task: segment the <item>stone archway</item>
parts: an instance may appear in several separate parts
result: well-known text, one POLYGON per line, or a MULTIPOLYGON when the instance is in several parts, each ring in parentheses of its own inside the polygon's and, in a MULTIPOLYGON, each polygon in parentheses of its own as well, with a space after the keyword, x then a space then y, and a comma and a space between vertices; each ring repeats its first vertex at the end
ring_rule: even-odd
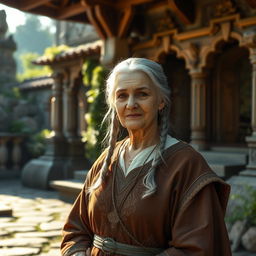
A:
POLYGON ((173 52, 162 54, 159 58, 163 66, 165 73, 167 76, 169 84, 171 88, 171 111, 170 115, 171 125, 172 134, 179 139, 189 142, 190 140, 190 82, 190 77, 187 70, 185 68, 185 62, 183 59, 177 58, 176 54, 172 51, 173 52))
POLYGON ((251 65, 249 59, 249 53, 247 49, 242 47, 239 47, 237 41, 231 40, 227 42, 222 41, 218 44, 217 51, 219 53, 215 53, 209 75, 210 93, 211 97, 208 98, 211 107, 209 111, 210 114, 208 120, 208 136, 212 144, 238 145, 245 144, 245 137, 251 134, 250 128, 251 120, 250 121, 251 113, 251 65))

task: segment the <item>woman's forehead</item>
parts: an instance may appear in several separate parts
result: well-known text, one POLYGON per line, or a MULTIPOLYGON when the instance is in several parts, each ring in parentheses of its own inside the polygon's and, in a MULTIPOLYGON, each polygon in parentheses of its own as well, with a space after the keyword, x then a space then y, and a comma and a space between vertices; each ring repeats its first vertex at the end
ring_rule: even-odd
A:
POLYGON ((115 86, 118 87, 128 85, 147 85, 151 86, 153 84, 152 81, 147 74, 141 71, 130 71, 128 72, 121 72, 117 74, 115 81, 115 86))

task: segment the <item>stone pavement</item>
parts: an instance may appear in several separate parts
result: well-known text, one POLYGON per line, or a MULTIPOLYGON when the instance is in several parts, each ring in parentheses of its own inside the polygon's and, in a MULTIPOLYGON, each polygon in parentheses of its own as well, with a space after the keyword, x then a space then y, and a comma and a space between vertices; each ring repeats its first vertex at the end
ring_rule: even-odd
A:
POLYGON ((13 212, 13 217, 0 217, 0 256, 28 256, 32 255, 51 256, 60 256, 60 249, 61 229, 69 211, 70 211, 71 205, 58 199, 58 194, 54 191, 45 191, 28 188, 23 187, 18 180, 2 180, 0 183, 0 209, 5 206, 7 208, 11 208, 13 212))
MULTIPOLYGON (((0 180, 0 208, 7 207, 11 208, 13 211, 13 217, 0 217, 0 256, 28 256, 32 255, 49 256, 60 256, 60 251, 59 249, 61 237, 61 229, 69 211, 70 211, 71 205, 58 199, 58 194, 54 191, 44 191, 23 187, 18 180, 0 180)), ((240 252, 232 254, 234 256, 256 256, 256 253, 240 252)))

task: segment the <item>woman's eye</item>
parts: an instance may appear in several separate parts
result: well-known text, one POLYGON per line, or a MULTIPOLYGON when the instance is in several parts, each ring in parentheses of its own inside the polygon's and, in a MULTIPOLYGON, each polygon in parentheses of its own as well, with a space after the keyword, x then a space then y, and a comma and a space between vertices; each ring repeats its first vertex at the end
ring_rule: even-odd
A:
POLYGON ((118 95, 117 96, 118 99, 122 99, 126 98, 127 95, 124 93, 122 93, 118 95))
POLYGON ((144 92, 139 92, 139 96, 141 97, 145 97, 148 96, 148 93, 144 92))

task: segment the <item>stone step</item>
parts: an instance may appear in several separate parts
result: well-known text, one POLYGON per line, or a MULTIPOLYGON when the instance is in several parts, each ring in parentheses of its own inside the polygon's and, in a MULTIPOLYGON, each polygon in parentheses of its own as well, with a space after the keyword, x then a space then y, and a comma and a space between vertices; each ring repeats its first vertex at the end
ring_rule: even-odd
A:
POLYGON ((84 182, 87 174, 89 170, 77 170, 79 171, 75 171, 74 174, 74 178, 75 180, 79 180, 83 182, 84 182))
POLYGON ((82 189, 83 187, 83 182, 80 180, 70 179, 72 180, 59 180, 51 181, 50 184, 51 187, 59 192, 59 198, 64 201, 69 203, 73 203, 76 198, 82 189))
POLYGON ((248 161, 248 154, 246 153, 225 152, 210 151, 202 151, 200 152, 207 161, 209 163, 216 163, 231 164, 229 163, 241 165, 246 165, 248 161))
POLYGON ((208 162, 209 165, 214 172, 220 177, 224 179, 227 179, 234 175, 236 175, 241 171, 245 169, 245 165, 241 165, 234 163, 210 163, 208 162))

